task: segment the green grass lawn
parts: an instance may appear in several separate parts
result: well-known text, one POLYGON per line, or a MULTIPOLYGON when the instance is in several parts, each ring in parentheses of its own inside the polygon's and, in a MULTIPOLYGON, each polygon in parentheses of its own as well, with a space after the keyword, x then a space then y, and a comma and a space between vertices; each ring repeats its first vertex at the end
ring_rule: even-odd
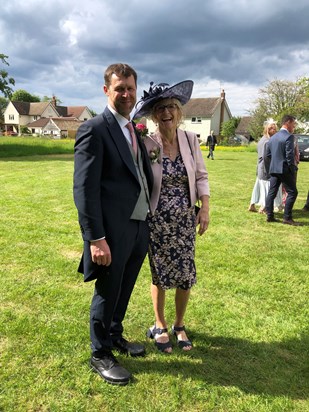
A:
MULTIPOLYGON (((56 142, 36 140, 32 145, 25 140, 0 140, 0 272, 0 412, 82 412, 99 411, 148 412, 167 411, 264 412, 309 411, 308 264, 309 214, 301 211, 308 191, 309 162, 301 162, 298 174, 298 197, 293 218, 306 224, 302 228, 278 224, 266 224, 265 216, 247 212, 255 177, 256 153, 248 151, 215 150, 215 161, 206 160, 211 186, 211 223, 207 234, 197 239, 196 258, 198 282, 192 291, 186 318, 188 334, 194 343, 194 350, 186 354, 176 347, 170 356, 159 353, 145 337, 146 330, 154 321, 150 296, 150 272, 146 259, 132 296, 125 321, 126 338, 146 343, 147 356, 141 359, 118 356, 120 362, 134 374, 135 381, 124 387, 108 385, 89 369, 89 308, 94 284, 84 284, 80 275, 76 271, 82 247, 82 242, 72 195, 73 141, 56 142)), ((167 320, 173 322, 173 291, 167 294, 167 320)))

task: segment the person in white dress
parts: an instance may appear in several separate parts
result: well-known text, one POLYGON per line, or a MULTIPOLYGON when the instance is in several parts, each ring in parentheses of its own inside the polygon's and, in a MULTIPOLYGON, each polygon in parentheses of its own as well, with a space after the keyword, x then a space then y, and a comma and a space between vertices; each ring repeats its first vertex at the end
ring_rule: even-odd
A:
MULTIPOLYGON (((266 146, 269 140, 277 131, 277 127, 276 122, 272 119, 268 119, 264 124, 264 128, 263 137, 259 141, 257 147, 258 156, 257 169, 257 175, 254 187, 252 192, 250 204, 248 210, 254 212, 265 213, 265 206, 266 198, 269 190, 270 180, 269 182, 270 176, 267 172, 265 166, 264 159, 266 151, 266 146), (255 204, 260 206, 259 210, 256 209, 255 204)), ((274 203, 275 210, 279 211, 283 209, 282 191, 282 187, 280 187, 274 203)))

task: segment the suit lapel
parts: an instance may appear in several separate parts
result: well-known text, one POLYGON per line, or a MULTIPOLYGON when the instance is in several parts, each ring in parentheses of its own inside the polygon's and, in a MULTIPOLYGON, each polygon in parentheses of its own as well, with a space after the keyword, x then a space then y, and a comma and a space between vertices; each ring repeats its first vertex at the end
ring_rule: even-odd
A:
POLYGON ((106 108, 103 114, 105 118, 108 130, 111 138, 114 142, 118 150, 119 154, 123 161, 138 181, 138 178, 131 152, 125 137, 118 123, 108 108, 106 108))

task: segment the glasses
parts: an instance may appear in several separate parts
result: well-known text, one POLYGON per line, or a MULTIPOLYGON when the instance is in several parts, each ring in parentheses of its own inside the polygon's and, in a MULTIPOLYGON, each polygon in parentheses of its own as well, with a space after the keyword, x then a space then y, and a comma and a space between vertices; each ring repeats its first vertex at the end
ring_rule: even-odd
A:
POLYGON ((178 107, 177 104, 173 103, 175 104, 160 105, 155 108, 155 111, 159 113, 163 113, 165 110, 166 109, 170 112, 171 112, 175 111, 178 107))

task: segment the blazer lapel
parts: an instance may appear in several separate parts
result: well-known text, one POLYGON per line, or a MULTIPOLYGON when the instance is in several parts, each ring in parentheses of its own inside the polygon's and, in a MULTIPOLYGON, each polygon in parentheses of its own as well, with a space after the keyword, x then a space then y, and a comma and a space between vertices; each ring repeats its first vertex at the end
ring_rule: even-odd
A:
POLYGON ((193 143, 191 140, 189 144, 189 141, 190 137, 188 134, 188 140, 187 138, 184 131, 180 129, 177 129, 178 136, 178 140, 180 152, 184 163, 187 170, 187 172, 196 170, 195 169, 195 165, 194 152, 193 143))

